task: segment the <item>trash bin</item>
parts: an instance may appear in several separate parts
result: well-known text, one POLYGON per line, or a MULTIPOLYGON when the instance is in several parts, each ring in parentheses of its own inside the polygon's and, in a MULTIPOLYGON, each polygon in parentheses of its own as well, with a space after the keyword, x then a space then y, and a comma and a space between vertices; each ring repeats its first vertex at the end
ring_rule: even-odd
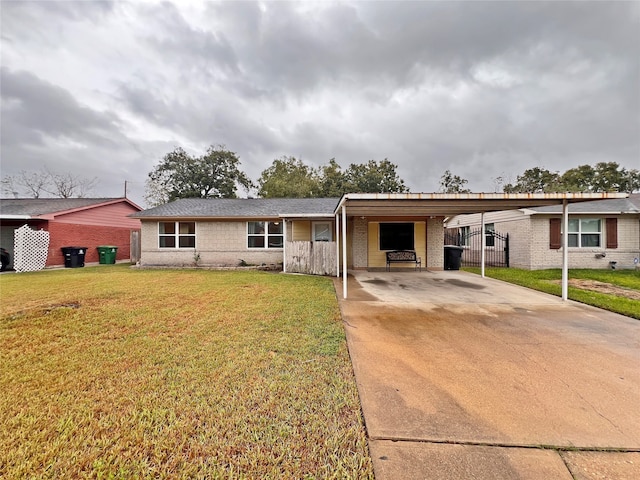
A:
POLYGON ((114 246, 98 246, 97 249, 99 253, 99 264, 115 264, 116 260, 116 256, 118 247, 114 246))
POLYGON ((71 246, 67 247, 61 247, 64 257, 64 263, 66 268, 73 268, 84 267, 84 263, 87 247, 81 247, 71 246))
POLYGON ((459 270, 461 266, 461 259, 464 248, 459 246, 453 245, 444 245, 444 264, 445 270, 459 270))

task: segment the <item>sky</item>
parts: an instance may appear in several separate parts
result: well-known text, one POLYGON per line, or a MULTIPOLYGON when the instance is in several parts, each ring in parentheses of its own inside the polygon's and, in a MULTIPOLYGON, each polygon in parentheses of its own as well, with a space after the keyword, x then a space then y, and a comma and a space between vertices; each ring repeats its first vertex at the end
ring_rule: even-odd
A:
POLYGON ((579 165, 614 161, 627 168, 640 168, 640 2, 415 1, 312 2, 168 1, 0 1, 1 38, 1 134, 0 165, 2 176, 40 170, 98 180, 90 197, 123 197, 125 181, 129 198, 144 207, 144 186, 148 175, 166 154, 180 146, 193 155, 202 155, 210 145, 223 145, 238 155, 242 170, 255 181, 276 159, 291 155, 313 166, 322 166, 334 157, 341 166, 389 159, 412 192, 436 192, 445 169, 468 180, 468 187, 475 192, 499 190, 499 177, 510 183, 527 168, 540 167, 561 172, 579 165))

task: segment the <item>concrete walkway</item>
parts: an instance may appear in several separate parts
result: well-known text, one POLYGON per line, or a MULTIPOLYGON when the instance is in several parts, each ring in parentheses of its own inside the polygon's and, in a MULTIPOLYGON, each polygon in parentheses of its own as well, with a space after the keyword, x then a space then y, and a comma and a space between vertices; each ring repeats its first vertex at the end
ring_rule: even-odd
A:
MULTIPOLYGON (((349 299, 339 300, 363 410, 376 479, 586 479, 640 479, 640 321, 494 280, 462 272, 354 272, 349 278, 349 299)), ((336 280, 336 289, 340 298, 342 280, 336 280)))

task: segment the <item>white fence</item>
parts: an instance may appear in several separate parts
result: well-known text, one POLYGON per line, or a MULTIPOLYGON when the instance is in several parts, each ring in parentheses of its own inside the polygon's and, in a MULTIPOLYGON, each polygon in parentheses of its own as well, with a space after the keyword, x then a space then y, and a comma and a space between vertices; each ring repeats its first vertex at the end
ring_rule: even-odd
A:
POLYGON ((25 225, 15 230, 14 235, 14 269, 18 272, 36 271, 44 268, 47 260, 50 236, 48 231, 40 230, 36 231, 25 225))

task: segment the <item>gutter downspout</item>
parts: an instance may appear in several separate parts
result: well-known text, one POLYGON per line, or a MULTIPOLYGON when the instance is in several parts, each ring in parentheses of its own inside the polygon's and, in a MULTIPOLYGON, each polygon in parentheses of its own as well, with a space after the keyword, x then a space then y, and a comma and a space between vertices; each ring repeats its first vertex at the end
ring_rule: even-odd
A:
POLYGON ((568 222, 568 200, 563 198, 562 221, 562 246, 563 250, 562 255, 562 300, 565 301, 568 299, 568 222))

